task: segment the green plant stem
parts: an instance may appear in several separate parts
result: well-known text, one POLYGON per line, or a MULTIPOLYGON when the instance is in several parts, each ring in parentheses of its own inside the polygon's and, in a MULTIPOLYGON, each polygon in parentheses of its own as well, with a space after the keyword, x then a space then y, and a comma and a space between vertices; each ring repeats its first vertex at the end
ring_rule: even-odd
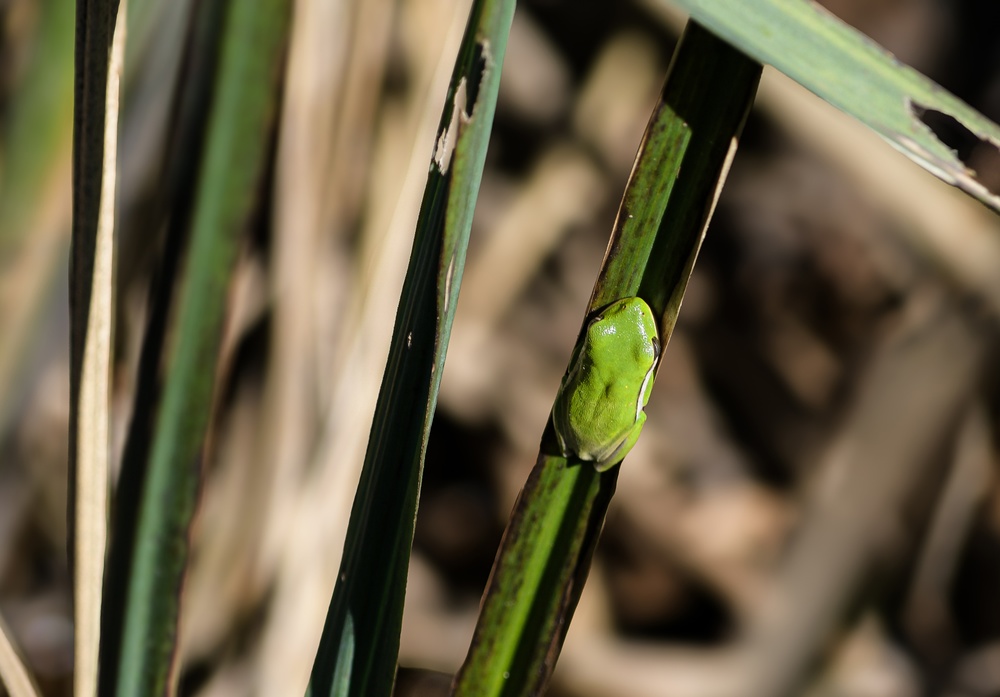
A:
MULTIPOLYGON (((695 24, 690 24, 677 48, 660 101, 651 118, 619 212, 612 240, 589 307, 592 312, 622 297, 637 295, 647 302, 660 319, 661 337, 665 345, 673 328, 686 285, 742 126, 753 100, 762 67, 695 24)), ((618 476, 618 467, 599 475, 590 465, 568 461, 559 454, 550 419, 536 464, 517 501, 491 574, 469 655, 454 681, 453 695, 464 697, 510 697, 541 694, 552 671, 590 566, 591 559, 618 476)))

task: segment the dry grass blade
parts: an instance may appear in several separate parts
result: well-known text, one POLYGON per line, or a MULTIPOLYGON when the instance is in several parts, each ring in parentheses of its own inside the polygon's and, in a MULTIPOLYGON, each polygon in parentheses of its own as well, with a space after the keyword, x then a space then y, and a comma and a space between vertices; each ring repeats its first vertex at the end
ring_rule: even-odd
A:
POLYGON ((76 332, 83 321, 83 334, 74 345, 79 368, 74 374, 75 446, 73 450, 75 470, 74 514, 75 632, 76 661, 75 688, 76 695, 96 695, 102 589, 107 538, 110 437, 109 421, 112 343, 114 319, 113 288, 115 178, 120 77, 124 52, 124 16, 126 1, 122 0, 115 15, 110 5, 81 7, 78 30, 95 44, 84 43, 94 61, 108 55, 107 63, 78 64, 78 71, 103 72, 103 80, 84 75, 85 84, 92 88, 79 114, 77 137, 88 141, 76 163, 77 187, 100 167, 99 179, 80 194, 90 198, 75 210, 75 251, 91 255, 82 268, 75 266, 74 288, 90 286, 85 299, 74 295, 76 332), (104 31, 113 27, 110 56, 104 31), (98 102, 97 86, 103 86, 103 111, 98 102))
POLYGON ((111 359, 114 324, 113 280, 114 276, 114 221, 119 90, 124 54, 126 0, 121 0, 115 25, 107 87, 104 165, 93 275, 93 283, 80 389, 77 451, 75 551, 75 695, 96 695, 103 577, 108 534, 108 515, 111 359))
POLYGON ((31 676, 9 637, 6 625, 0 617, 0 683, 5 686, 11 697, 38 697, 40 693, 31 676))

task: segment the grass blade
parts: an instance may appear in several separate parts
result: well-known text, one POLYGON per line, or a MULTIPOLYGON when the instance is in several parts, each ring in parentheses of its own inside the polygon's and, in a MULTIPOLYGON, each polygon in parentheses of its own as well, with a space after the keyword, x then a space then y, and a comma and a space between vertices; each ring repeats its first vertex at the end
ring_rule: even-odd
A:
POLYGON ((78 6, 77 29, 77 96, 75 118, 73 256, 71 274, 71 485, 70 492, 73 515, 73 547, 75 634, 75 695, 96 694, 102 592, 107 534, 110 443, 110 395, 113 324, 114 218, 119 89, 124 47, 124 2, 81 2, 78 6))
POLYGON ((181 590, 187 562, 190 527, 197 503, 201 463, 213 404, 216 373, 226 314, 228 282, 244 230, 256 213, 270 151, 291 9, 290 0, 268 0, 254 3, 228 2, 214 102, 208 124, 191 228, 191 243, 165 353, 167 376, 155 424, 127 588, 120 656, 115 684, 102 685, 102 692, 127 696, 167 693, 171 685, 181 590))
MULTIPOLYGON (((589 307, 594 311, 620 298, 638 295, 646 301, 660 320, 660 333, 664 346, 671 334, 689 276, 755 92, 762 67, 703 29, 691 23, 678 46, 659 103, 654 111, 621 205, 609 249, 589 307)), ((617 479, 618 467, 600 474, 590 465, 569 462, 560 455, 550 420, 542 439, 538 461, 518 498, 491 574, 470 651, 454 682, 453 694, 465 697, 492 697, 541 694, 550 675, 589 569, 590 562, 617 479)))
POLYGON ((41 694, 30 673, 14 646, 10 638, 10 633, 4 621, 0 617, 0 683, 4 686, 11 697, 37 697, 41 694))
POLYGON ((376 411, 367 452, 349 526, 342 564, 312 673, 309 695, 355 695, 369 697, 390 694, 394 680, 405 583, 424 454, 437 394, 464 264, 470 229, 492 125, 501 68, 514 7, 514 0, 482 0, 474 3, 456 64, 437 138, 376 411))
MULTIPOLYGON (((190 224, 215 76, 226 4, 218 2, 204 2, 198 4, 198 16, 193 18, 185 46, 184 72, 174 95, 167 156, 159 178, 160 186, 150 214, 143 219, 145 242, 148 246, 148 229, 165 228, 165 239, 148 296, 148 316, 135 378, 136 388, 113 506, 112 537, 107 561, 105 599, 102 609, 101 673, 111 679, 120 661, 129 574, 132 564, 144 483, 148 474, 149 458, 162 387, 162 370, 170 319, 175 311, 175 291, 190 233, 190 224)), ((119 252, 121 266, 136 262, 129 252, 129 236, 134 240, 139 234, 129 234, 129 220, 123 220, 119 252)), ((123 268, 119 280, 120 287, 126 287, 128 271, 123 268)))
POLYGON ((707 28, 762 63, 770 64, 838 108, 861 120, 904 154, 946 182, 958 187, 992 208, 1000 212, 1000 195, 987 189, 948 146, 940 141, 920 117, 927 112, 936 112, 952 118, 978 138, 1000 148, 1000 127, 913 69, 901 64, 888 52, 814 2, 779 0, 672 0, 707 28))

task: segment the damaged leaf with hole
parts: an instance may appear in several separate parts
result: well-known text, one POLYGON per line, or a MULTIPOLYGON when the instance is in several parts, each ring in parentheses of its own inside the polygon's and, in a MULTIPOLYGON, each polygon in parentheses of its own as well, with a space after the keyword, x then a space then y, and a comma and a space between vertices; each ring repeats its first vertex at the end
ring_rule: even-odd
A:
POLYGON ((751 3, 735 0, 653 0, 658 4, 683 7, 695 20, 758 61, 774 67, 831 104, 865 123, 895 148, 944 181, 963 190, 996 211, 1000 211, 1000 193, 988 190, 933 125, 922 118, 937 113, 952 119, 980 142, 1000 149, 1000 126, 914 69, 904 66, 888 51, 814 2, 766 0, 751 3))

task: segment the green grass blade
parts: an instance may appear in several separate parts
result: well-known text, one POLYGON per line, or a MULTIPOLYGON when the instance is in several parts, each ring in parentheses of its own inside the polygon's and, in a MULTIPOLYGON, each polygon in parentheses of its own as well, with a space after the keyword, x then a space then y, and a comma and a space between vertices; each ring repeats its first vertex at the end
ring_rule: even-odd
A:
MULTIPOLYGON (((190 224, 198 180, 198 174, 214 87, 225 9, 225 2, 204 2, 198 4, 198 10, 185 41, 186 64, 171 105, 170 126, 167 141, 169 154, 161 168, 158 187, 143 219, 146 229, 144 243, 149 245, 148 228, 166 227, 166 236, 149 292, 148 318, 136 379, 137 387, 130 426, 122 458, 122 471, 118 485, 116 511, 119 540, 125 537, 137 519, 138 501, 143 480, 160 388, 160 373, 174 290, 189 237, 190 224)), ((128 240, 122 239, 123 264, 129 262, 125 257, 128 240)))
POLYGON ((113 282, 115 189, 119 88, 124 48, 123 23, 117 17, 124 12, 125 2, 80 2, 77 10, 76 97, 74 145, 73 253, 71 271, 71 396, 70 441, 71 560, 74 573, 75 693, 87 697, 96 693, 101 607, 107 533, 110 444, 110 406, 112 341, 114 322, 113 282))
MULTIPOLYGON (((174 291, 189 237, 191 216, 198 180, 198 172, 215 80, 225 9, 223 2, 201 2, 184 45, 187 65, 173 99, 168 152, 152 212, 143 219, 146 245, 150 229, 164 227, 166 236, 149 292, 147 319, 135 381, 132 413, 121 461, 121 465, 113 507, 113 534, 108 555, 102 618, 100 670, 109 683, 116 672, 120 659, 129 573, 132 566, 143 486, 147 476, 150 452, 162 386, 161 372, 169 323, 175 304, 174 291)), ((128 221, 121 221, 124 228, 119 251, 120 265, 128 264, 128 221)), ((120 287, 126 284, 127 269, 119 275, 120 287)))
POLYGON ((979 138, 1000 148, 1000 127, 915 70, 899 63, 892 55, 815 3, 798 0, 669 0, 687 10, 693 18, 756 60, 770 64, 825 100, 868 125, 892 145, 939 178, 963 190, 1000 212, 1000 195, 989 191, 946 144, 942 143, 918 117, 926 109, 950 116, 979 138))
MULTIPOLYGON (((661 317, 661 338, 667 343, 707 224, 759 81, 760 65, 692 23, 679 44, 660 100, 651 119, 620 209, 609 251, 589 307, 593 311, 619 298, 638 295, 661 317)), ((465 697, 509 697, 541 694, 552 671, 590 565, 592 555, 617 478, 618 467, 599 475, 591 465, 569 464, 560 454, 550 422, 542 439, 540 456, 516 503, 489 581, 470 651, 454 682, 453 694, 465 697)))
POLYGON ((423 459, 457 298, 473 214, 494 115, 501 67, 514 8, 514 0, 482 0, 474 3, 454 71, 437 138, 395 326, 362 474, 351 516, 342 564, 312 673, 309 692, 314 697, 334 695, 389 696, 394 681, 405 584, 423 459))
POLYGON ((191 226, 191 241, 166 350, 166 379, 152 439, 147 476, 144 485, 126 597, 126 611, 115 685, 102 685, 102 692, 126 696, 163 694, 170 690, 181 588, 187 563, 190 527, 197 503, 203 453, 213 402, 214 387, 227 305, 228 283, 243 233, 257 211, 271 145, 291 9, 291 0, 263 0, 254 3, 228 2, 214 101, 209 119, 191 226))

